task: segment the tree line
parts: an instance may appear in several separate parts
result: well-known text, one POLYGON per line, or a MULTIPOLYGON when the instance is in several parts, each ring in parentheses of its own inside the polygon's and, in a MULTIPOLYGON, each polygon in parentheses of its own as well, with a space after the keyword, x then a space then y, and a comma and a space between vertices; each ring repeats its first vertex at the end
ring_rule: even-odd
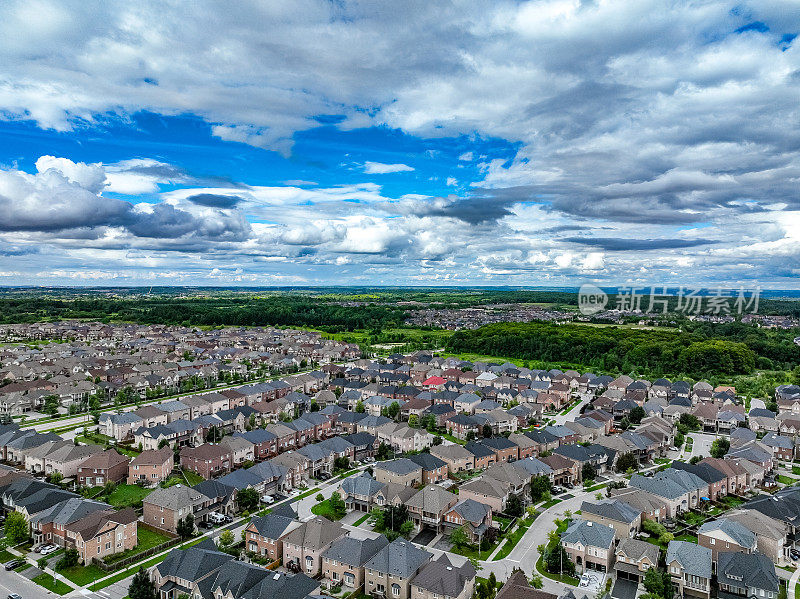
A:
POLYGON ((561 362, 602 372, 634 372, 655 377, 681 375, 698 378, 721 374, 730 375, 749 374, 757 368, 769 369, 778 368, 790 370, 800 363, 800 348, 791 341, 793 333, 786 331, 763 331, 753 326, 737 323, 697 326, 693 330, 659 329, 654 330, 619 327, 598 327, 575 324, 561 325, 543 322, 503 323, 487 325, 478 329, 458 331, 448 339, 446 350, 452 353, 470 353, 501 356, 525 360, 539 360, 549 363, 561 362))

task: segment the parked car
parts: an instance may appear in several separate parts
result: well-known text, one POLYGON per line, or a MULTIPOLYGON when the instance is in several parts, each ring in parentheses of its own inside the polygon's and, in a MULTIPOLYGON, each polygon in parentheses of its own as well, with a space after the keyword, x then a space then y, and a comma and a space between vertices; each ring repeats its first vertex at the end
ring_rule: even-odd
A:
POLYGON ((39 553, 43 555, 47 555, 54 552, 58 550, 58 546, 57 546, 53 544, 49 544, 44 546, 39 549, 39 553))
POLYGON ((22 599, 21 595, 20 595, 16 593, 10 593, 7 599, 22 599))
POLYGON ((275 500, 273 496, 265 494, 261 496, 261 501, 266 504, 270 504, 274 503, 275 500))
POLYGON ((8 571, 12 570, 21 566, 26 562, 21 559, 14 559, 5 563, 4 566, 5 570, 8 571))
POLYGON ((205 529, 209 529, 209 530, 214 528, 214 523, 213 523, 209 521, 203 521, 199 523, 198 527, 201 528, 205 529))
POLYGON ((800 551, 796 550, 797 549, 792 549, 791 551, 790 549, 790 554, 793 560, 800 560, 800 551))
POLYGON ((233 518, 232 516, 228 514, 223 514, 224 522, 229 523, 233 522, 233 518))
POLYGON ((208 520, 215 524, 220 524, 224 522, 225 522, 225 517, 221 514, 217 512, 212 512, 208 514, 208 520))

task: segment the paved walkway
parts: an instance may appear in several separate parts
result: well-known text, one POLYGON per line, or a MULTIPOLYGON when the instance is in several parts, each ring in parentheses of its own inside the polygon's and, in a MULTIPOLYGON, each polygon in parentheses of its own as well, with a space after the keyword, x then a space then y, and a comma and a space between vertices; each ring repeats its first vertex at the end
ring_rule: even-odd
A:
POLYGON ((796 586, 800 580, 800 569, 797 569, 792 575, 788 582, 787 589, 788 599, 800 599, 800 597, 796 597, 795 590, 796 586))

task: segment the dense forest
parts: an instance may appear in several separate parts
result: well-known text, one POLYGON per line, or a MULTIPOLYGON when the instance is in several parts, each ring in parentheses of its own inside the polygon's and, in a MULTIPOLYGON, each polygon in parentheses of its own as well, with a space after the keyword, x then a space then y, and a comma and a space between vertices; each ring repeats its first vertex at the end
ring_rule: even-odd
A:
POLYGON ((0 323, 10 323, 65 319, 89 319, 101 321, 127 321, 150 324, 213 326, 221 325, 238 326, 298 326, 319 328, 331 332, 360 329, 377 330, 401 325, 406 311, 394 306, 345 306, 334 303, 327 303, 308 297, 286 295, 267 298, 242 297, 238 298, 184 299, 171 298, 107 299, 80 299, 70 300, 30 297, 0 299, 0 323))
POLYGON ((447 342, 447 352, 504 356, 526 360, 567 363, 604 372, 632 372, 653 377, 682 375, 699 378, 722 374, 730 375, 749 374, 757 368, 766 370, 781 369, 790 370, 800 364, 800 348, 792 342, 792 332, 760 329, 753 326, 735 323, 721 325, 703 324, 687 330, 604 327, 574 324, 562 325, 541 322, 492 324, 473 330, 456 332, 447 342))

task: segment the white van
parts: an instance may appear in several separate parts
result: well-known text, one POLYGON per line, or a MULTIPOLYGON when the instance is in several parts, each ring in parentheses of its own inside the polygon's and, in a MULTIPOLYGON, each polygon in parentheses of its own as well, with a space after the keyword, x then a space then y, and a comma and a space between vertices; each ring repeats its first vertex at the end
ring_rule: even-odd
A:
POLYGON ((217 512, 212 512, 208 514, 208 520, 216 524, 220 524, 224 522, 225 522, 225 517, 221 514, 217 512))
POLYGON ((265 494, 261 496, 261 501, 266 504, 270 505, 270 504, 274 503, 275 500, 273 496, 265 494))

